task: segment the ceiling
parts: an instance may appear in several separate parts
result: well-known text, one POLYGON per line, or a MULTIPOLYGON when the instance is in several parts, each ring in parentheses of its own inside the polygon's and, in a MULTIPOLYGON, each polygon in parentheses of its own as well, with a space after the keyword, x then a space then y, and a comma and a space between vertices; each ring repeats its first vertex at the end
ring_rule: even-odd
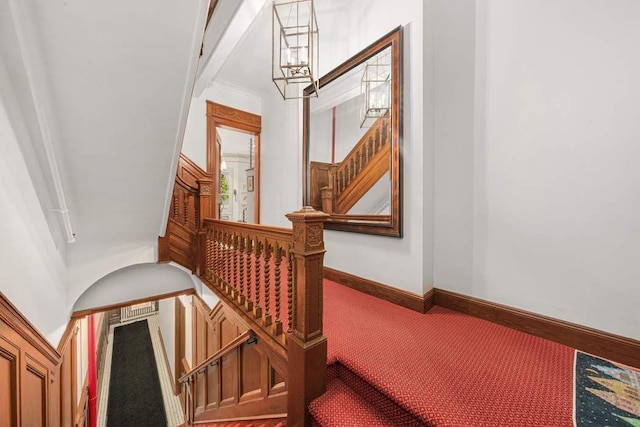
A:
POLYGON ((124 246, 154 243, 163 227, 194 81, 208 4, 207 0, 184 1, 180 0, 93 1, 81 0, 3 0, 0 5, 0 55, 7 72, 7 84, 1 88, 3 99, 11 99, 13 110, 21 112, 10 117, 15 125, 24 125, 28 129, 19 140, 45 212, 68 211, 71 225, 76 241, 68 246, 68 263, 70 267, 124 246))

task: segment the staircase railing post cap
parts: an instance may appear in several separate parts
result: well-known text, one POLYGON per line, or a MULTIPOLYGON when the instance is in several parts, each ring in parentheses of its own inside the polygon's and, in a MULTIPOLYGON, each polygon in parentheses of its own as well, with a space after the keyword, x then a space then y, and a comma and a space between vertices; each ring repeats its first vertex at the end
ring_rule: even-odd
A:
POLYGON ((326 221, 330 215, 321 211, 316 211, 313 207, 309 206, 304 206, 299 210, 285 215, 290 221, 322 221, 326 221))

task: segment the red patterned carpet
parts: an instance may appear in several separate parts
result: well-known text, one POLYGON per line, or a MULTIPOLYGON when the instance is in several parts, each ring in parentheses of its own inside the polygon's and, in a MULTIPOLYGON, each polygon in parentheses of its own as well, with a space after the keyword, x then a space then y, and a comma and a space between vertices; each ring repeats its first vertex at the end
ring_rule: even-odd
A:
POLYGON ((328 363, 330 367, 327 393, 311 403, 310 411, 317 426, 409 426, 413 425, 478 427, 487 426, 559 427, 572 425, 573 370, 574 349, 463 314, 437 307, 423 315, 325 280, 324 328, 328 341, 328 363))

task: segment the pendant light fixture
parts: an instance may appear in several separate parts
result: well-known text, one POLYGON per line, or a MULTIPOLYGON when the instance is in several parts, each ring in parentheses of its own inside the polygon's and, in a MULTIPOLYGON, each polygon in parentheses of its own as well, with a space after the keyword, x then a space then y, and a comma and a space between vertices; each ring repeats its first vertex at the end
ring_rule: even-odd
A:
POLYGON ((389 114, 391 107, 391 62, 390 53, 387 49, 369 60, 365 63, 365 67, 361 82, 361 91, 363 100, 362 104, 361 123, 360 127, 370 127, 374 124, 376 120, 389 114))
POLYGON ((311 91, 312 96, 317 97, 318 60, 319 56, 318 41, 318 28, 315 9, 313 0, 274 0, 273 5, 272 26, 272 79, 284 99, 303 98, 302 89, 308 85, 313 85, 315 90, 311 91))

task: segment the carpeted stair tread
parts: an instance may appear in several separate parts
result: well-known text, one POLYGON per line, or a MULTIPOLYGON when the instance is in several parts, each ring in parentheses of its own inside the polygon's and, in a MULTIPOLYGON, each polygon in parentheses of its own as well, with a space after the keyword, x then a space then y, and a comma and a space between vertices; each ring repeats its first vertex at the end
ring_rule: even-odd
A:
MULTIPOLYGON (((195 426, 198 427, 268 427, 268 425, 274 425, 272 424, 268 424, 260 422, 257 424, 253 421, 245 421, 241 422, 225 422, 203 423, 196 423, 195 426)), ((284 427, 284 424, 281 422, 279 422, 273 426, 276 427, 284 427)), ((183 423, 180 427, 186 427, 183 423)))
POLYGON ((395 426, 395 424, 373 405, 349 387, 338 377, 328 382, 326 393, 311 403, 309 407, 309 411, 317 425, 324 427, 344 427, 367 426, 395 426))
MULTIPOLYGON (((551 427, 572 426, 573 370, 573 349, 565 346, 470 316, 436 306, 426 314, 421 314, 325 280, 324 285, 324 331, 328 341, 328 363, 338 363, 426 424, 436 426, 457 426, 492 427, 497 425, 551 427)), ((323 407, 333 404, 323 401, 323 407)))

